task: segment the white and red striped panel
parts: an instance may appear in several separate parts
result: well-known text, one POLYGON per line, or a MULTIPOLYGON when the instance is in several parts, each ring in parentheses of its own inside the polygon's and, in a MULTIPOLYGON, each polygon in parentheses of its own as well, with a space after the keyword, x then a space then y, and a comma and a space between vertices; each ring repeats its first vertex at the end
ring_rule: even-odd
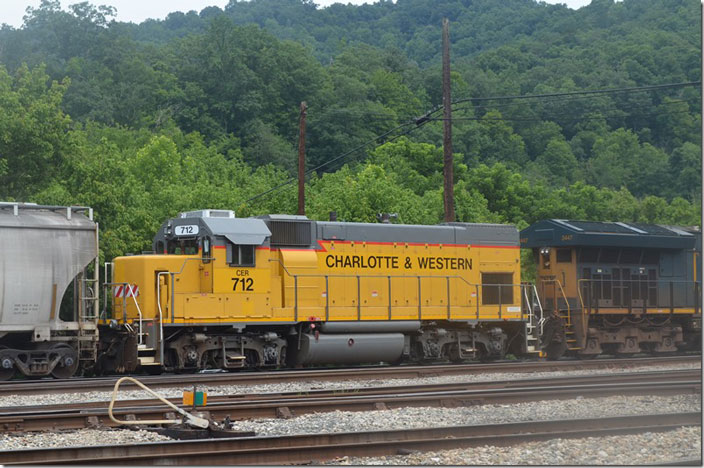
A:
POLYGON ((135 298, 139 296, 139 286, 135 284, 131 285, 119 285, 114 287, 114 297, 135 297, 135 298))

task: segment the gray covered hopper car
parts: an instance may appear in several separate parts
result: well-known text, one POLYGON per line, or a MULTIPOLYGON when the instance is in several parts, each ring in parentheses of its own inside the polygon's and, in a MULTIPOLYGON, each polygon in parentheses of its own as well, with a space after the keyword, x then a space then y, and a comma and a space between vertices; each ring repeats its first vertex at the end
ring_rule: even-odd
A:
POLYGON ((98 337, 96 315, 98 300, 97 276, 98 238, 98 226, 92 219, 92 209, 85 207, 66 207, 0 202, 0 380, 8 379, 19 373, 29 376, 52 375, 59 378, 71 377, 81 366, 95 361, 98 337))

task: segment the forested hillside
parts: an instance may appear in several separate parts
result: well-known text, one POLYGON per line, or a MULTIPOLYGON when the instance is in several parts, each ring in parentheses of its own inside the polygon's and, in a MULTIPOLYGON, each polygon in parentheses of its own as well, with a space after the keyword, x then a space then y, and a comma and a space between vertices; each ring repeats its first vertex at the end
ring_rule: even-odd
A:
POLYGON ((578 10, 524 0, 399 0, 359 6, 337 4, 322 10, 309 0, 231 0, 224 10, 215 7, 137 24, 116 22, 113 8, 83 2, 62 11, 57 0, 43 0, 40 7, 28 10, 23 28, 0 27, 0 199, 93 206, 98 216, 104 258, 145 249, 162 220, 186 209, 233 208, 239 216, 296 212, 295 184, 284 185, 295 174, 299 103, 307 101, 307 215, 322 220, 334 209, 341 220, 374 222, 378 212, 397 212, 399 222, 428 224, 442 221, 441 21, 450 18, 453 94, 453 148, 455 152, 455 200, 458 221, 526 224, 549 217, 652 222, 692 225, 701 223, 701 45, 700 3, 695 0, 597 0, 578 10))

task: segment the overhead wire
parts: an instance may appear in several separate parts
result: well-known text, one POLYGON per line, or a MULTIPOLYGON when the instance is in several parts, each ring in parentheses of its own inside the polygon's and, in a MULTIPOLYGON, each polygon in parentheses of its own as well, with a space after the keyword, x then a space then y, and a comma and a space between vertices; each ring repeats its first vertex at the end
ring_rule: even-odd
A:
MULTIPOLYGON (((307 175, 320 169, 334 162, 344 158, 355 152, 360 150, 382 138, 404 127, 415 124, 412 122, 407 122, 373 138, 349 151, 304 172, 307 175)), ((244 201, 245 204, 275 191, 297 180, 296 178, 290 178, 290 179, 266 191, 256 195, 244 201)), ((400 137, 400 135, 393 139, 400 137)))
POLYGON ((554 93, 548 93, 528 95, 515 95, 487 97, 472 97, 459 99, 451 102, 455 104, 464 102, 475 101, 506 100, 531 99, 568 96, 604 94, 638 92, 643 91, 700 85, 702 81, 694 81, 692 82, 685 82, 664 84, 633 87, 611 88, 592 90, 574 91, 554 93))
MULTIPOLYGON (((466 102, 502 101, 530 99, 543 99, 547 102, 556 102, 569 99, 573 96, 585 96, 577 99, 586 99, 598 95, 624 93, 641 92, 690 86, 701 85, 701 81, 687 82, 631 87, 550 93, 546 93, 530 95, 518 95, 462 98, 451 102, 452 106, 466 102)), ((432 115, 443 110, 443 105, 437 105, 421 116, 400 125, 371 139, 347 152, 306 171, 304 175, 308 175, 345 158, 389 135, 409 125, 415 125, 406 131, 387 140, 389 142, 397 139, 421 128, 430 121, 443 121, 443 118, 431 118, 432 115)), ((298 178, 289 178, 288 180, 278 185, 247 199, 242 203, 248 203, 274 192, 294 182, 298 178)), ((518 119, 514 118, 478 118, 452 118, 452 120, 483 120, 524 121, 542 121, 546 119, 556 117, 518 119)), ((591 120, 596 119, 633 117, 633 115, 587 117, 583 116, 572 120, 591 120)), ((636 116, 637 117, 686 113, 690 111, 679 111, 670 113, 659 113, 636 116)))
MULTIPOLYGON (((648 114, 636 114, 614 115, 603 115, 591 117, 581 116, 582 117, 564 119, 560 116, 553 116, 550 118, 557 120, 558 118, 562 121, 572 121, 595 120, 634 117, 650 117, 664 115, 670 115, 686 113, 690 113, 690 110, 681 110, 683 111, 664 112, 648 114)), ((451 117, 450 121, 544 121, 547 119, 539 118, 509 118, 465 117, 451 117)), ((430 118, 429 121, 444 121, 449 119, 439 118, 430 118)))

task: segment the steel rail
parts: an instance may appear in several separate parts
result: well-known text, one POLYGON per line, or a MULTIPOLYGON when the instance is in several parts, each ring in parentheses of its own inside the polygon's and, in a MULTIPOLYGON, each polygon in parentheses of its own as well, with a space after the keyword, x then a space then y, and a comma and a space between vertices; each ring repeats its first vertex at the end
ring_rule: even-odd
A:
POLYGON ((532 441, 555 439, 568 439, 669 431, 685 426, 701 426, 701 413, 677 413, 574 420, 551 420, 489 425, 477 425, 419 429, 265 437, 187 440, 128 445, 119 445, 20 450, 0 453, 0 463, 4 465, 26 464, 115 465, 245 465, 313 464, 343 456, 383 456, 414 451, 443 450, 481 446, 507 446, 532 441))
MULTIPOLYGON (((621 369, 639 366, 668 365, 687 363, 696 363, 701 365, 701 355, 653 357, 623 359, 608 359, 548 361, 520 361, 447 365, 405 366, 383 366, 371 367, 282 370, 264 372, 208 373, 185 374, 158 376, 135 376, 151 388, 161 388, 179 386, 186 384, 213 385, 252 385, 311 380, 331 381, 357 379, 413 379, 446 375, 466 375, 509 372, 516 373, 603 369, 621 369)), ((111 391, 115 383, 121 376, 113 377, 33 380, 29 381, 12 381, 0 382, 0 396, 21 394, 26 395, 85 392, 90 391, 111 391)))
MULTIPOLYGON (((410 391, 398 387, 391 393, 366 394, 342 393, 331 395, 274 396, 270 399, 255 398, 250 400, 217 402, 198 409, 199 416, 221 420, 228 416, 231 420, 240 420, 260 418, 286 418, 315 412, 346 411, 368 411, 407 407, 456 407, 489 404, 504 404, 535 401, 571 399, 576 397, 589 398, 618 395, 667 395, 701 393, 701 374, 679 375, 672 374, 650 379, 627 379, 623 381, 622 376, 605 377, 598 383, 574 383, 565 378, 557 383, 535 382, 531 385, 521 385, 519 380, 515 386, 504 388, 482 388, 485 382, 461 388, 438 389, 432 388, 420 392, 416 387, 410 391)), ((37 409, 0 413, 0 432, 20 432, 80 429, 87 427, 117 427, 104 408, 57 410, 37 409)), ((158 407, 152 406, 136 406, 116 408, 112 411, 122 419, 134 421, 160 419, 176 419, 178 415, 163 405, 158 407)))
MULTIPOLYGON (((511 388, 533 386, 582 385, 592 385, 601 383, 650 382, 663 382, 702 379, 702 369, 681 369, 617 374, 595 374, 583 376, 567 376, 523 379, 480 381, 416 385, 350 388, 327 390, 316 390, 301 391, 220 395, 208 395, 208 406, 236 403, 273 400, 332 397, 347 395, 376 395, 406 393, 511 388)), ((44 405, 27 405, 15 407, 0 407, 0 418, 14 414, 51 413, 55 414, 76 411, 84 412, 88 410, 105 408, 106 401, 93 401, 89 402, 44 405)), ((155 406, 159 404, 158 399, 136 399, 132 400, 115 400, 114 408, 130 408, 155 406)), ((182 398, 167 398, 170 402, 188 410, 189 406, 181 404, 182 398)))

